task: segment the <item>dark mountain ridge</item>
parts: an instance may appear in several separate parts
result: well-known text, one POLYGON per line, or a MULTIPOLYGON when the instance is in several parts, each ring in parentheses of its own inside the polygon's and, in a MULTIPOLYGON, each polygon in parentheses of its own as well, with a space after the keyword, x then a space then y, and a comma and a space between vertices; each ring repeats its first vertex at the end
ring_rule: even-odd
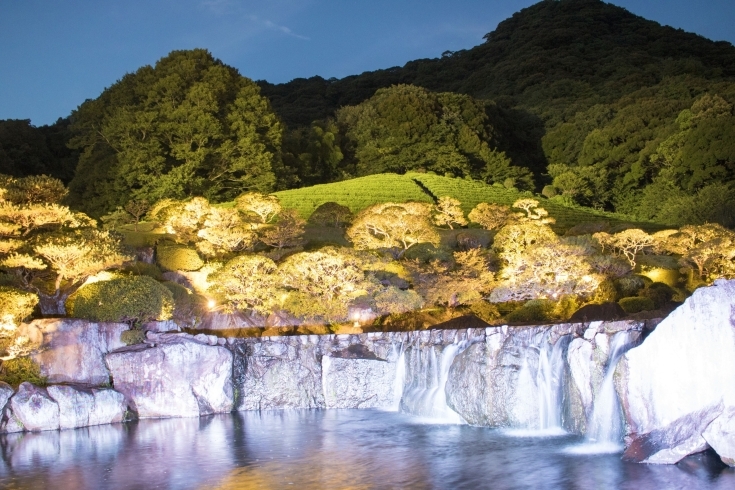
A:
POLYGON ((434 91, 463 93, 478 98, 492 99, 504 105, 526 108, 542 117, 548 126, 556 124, 578 111, 599 103, 609 103, 637 90, 660 83, 665 77, 690 76, 712 80, 733 80, 735 76, 735 48, 729 42, 714 42, 701 36, 658 24, 635 15, 622 8, 597 0, 560 0, 540 2, 515 14, 485 36, 485 42, 471 49, 445 53, 441 58, 413 60, 404 65, 331 80, 315 77, 277 84, 260 81, 262 93, 270 99, 275 110, 288 126, 300 126, 330 116, 338 107, 357 104, 372 96, 377 89, 401 83, 418 85, 434 91))

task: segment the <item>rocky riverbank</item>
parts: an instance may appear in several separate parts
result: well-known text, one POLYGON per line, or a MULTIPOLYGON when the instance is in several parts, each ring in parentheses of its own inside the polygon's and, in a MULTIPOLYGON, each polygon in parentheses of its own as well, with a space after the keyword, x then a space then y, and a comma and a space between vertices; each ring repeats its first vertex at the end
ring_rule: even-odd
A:
POLYGON ((125 347, 119 339, 126 326, 67 319, 40 320, 24 326, 25 332, 41 342, 41 350, 34 357, 51 384, 43 389, 24 382, 16 392, 0 383, 1 432, 52 430, 125 421, 135 418, 187 417, 243 410, 298 408, 395 408, 424 415, 448 417, 475 425, 541 430, 563 430, 593 437, 602 412, 612 427, 620 425, 620 432, 606 437, 626 437, 626 459, 651 463, 673 463, 690 454, 712 446, 728 465, 735 462, 735 280, 718 282, 714 287, 702 288, 660 324, 656 320, 577 323, 523 327, 450 328, 408 332, 245 338, 149 331, 145 343, 125 347), (601 403, 617 408, 616 392, 623 412, 599 410, 601 403))

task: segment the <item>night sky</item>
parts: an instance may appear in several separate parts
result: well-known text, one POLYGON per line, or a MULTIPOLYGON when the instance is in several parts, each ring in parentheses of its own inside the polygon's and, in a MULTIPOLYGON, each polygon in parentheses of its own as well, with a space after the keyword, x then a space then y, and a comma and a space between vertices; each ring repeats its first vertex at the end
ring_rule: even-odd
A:
MULTIPOLYGON (((280 82, 316 75, 336 78, 403 64, 414 59, 440 56, 443 51, 469 48, 481 43, 483 35, 495 29, 498 23, 520 9, 532 5, 536 0, 104 0, 0 0, 0 119, 31 119, 34 125, 48 124, 68 114, 87 98, 96 98, 105 87, 145 64, 151 64, 174 49, 205 48, 249 78, 280 82)), ((643 17, 713 39, 735 42, 735 5, 732 0, 616 0, 611 2, 643 17)))

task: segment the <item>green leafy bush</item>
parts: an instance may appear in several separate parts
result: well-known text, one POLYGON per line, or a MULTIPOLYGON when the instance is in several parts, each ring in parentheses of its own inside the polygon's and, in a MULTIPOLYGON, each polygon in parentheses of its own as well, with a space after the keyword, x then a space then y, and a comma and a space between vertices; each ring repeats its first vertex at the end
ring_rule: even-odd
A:
POLYGON ((127 345, 131 345, 143 343, 145 339, 145 332, 139 329, 133 329, 122 332, 120 338, 121 342, 127 345))
POLYGON ((4 287, 0 286, 0 323, 6 320, 10 320, 17 325, 33 313, 33 311, 39 300, 37 295, 10 287, 4 287), (9 314, 10 318, 3 318, 9 314))
POLYGON ((156 250, 158 264, 165 270, 174 271, 195 271, 204 266, 204 263, 198 254, 197 251, 191 248, 175 245, 159 245, 156 250))
POLYGON ((101 281, 85 285, 68 298, 67 306, 70 316, 98 321, 142 323, 147 321, 167 319, 171 318, 174 305, 173 295, 169 289, 148 276, 128 276, 105 281, 101 281))
POLYGON ((614 283, 620 297, 628 297, 637 295, 640 290, 644 288, 646 284, 644 278, 638 275, 626 275, 615 280, 614 283))
POLYGON ((629 314, 636 313, 643 311, 649 311, 655 309, 655 305, 653 301, 649 298, 645 297, 625 297, 618 301, 618 303, 625 312, 629 314))
POLYGON ((656 309, 660 308, 671 300, 676 293, 676 290, 664 283, 660 282, 654 282, 640 292, 640 297, 650 298, 653 302, 656 309))
POLYGON ((161 269, 157 265, 139 261, 135 261, 124 267, 123 270, 130 272, 136 275, 143 275, 148 276, 158 281, 162 281, 163 277, 161 269))
POLYGON ((171 291, 175 304, 172 316, 173 320, 181 326, 190 326, 199 318, 203 315, 207 307, 207 299, 200 295, 192 293, 189 289, 175 282, 167 281, 162 284, 171 291))
POLYGON ((541 322, 550 321, 554 319, 555 302, 543 299, 536 299, 528 301, 522 306, 512 312, 506 317, 507 321, 512 322, 526 323, 531 322, 541 322))
POLYGON ((4 381, 16 389, 23 382, 29 382, 38 386, 43 386, 47 384, 47 379, 41 375, 39 366, 30 357, 20 357, 4 361, 0 369, 0 381, 4 381))

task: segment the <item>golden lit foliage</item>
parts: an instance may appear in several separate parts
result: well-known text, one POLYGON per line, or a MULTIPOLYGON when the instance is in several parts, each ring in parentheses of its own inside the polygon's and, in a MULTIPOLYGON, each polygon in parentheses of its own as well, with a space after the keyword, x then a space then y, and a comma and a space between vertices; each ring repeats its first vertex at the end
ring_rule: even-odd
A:
POLYGON ((460 206, 461 205, 460 201, 449 196, 443 196, 439 198, 435 208, 434 223, 438 226, 448 226, 452 230, 454 224, 461 226, 467 225, 468 223, 460 206))
POLYGON ((467 215, 471 221, 480 224, 485 230, 494 230, 502 227, 517 219, 517 216, 511 211, 510 207, 500 204, 480 203, 467 215))
POLYGON ((241 310, 253 310, 260 313, 268 313, 272 308, 276 294, 277 279, 274 273, 277 267, 273 260, 259 255, 241 255, 227 262, 224 266, 208 276, 208 281, 211 285, 209 289, 210 293, 215 295, 226 311, 241 310))
POLYGON ((376 286, 375 282, 366 277, 360 260, 352 254, 345 254, 333 247, 327 247, 314 252, 302 252, 290 256, 279 266, 278 270, 283 286, 297 293, 286 300, 284 307, 293 313, 299 315, 340 319, 346 316, 347 306, 351 300, 366 294, 376 286), (304 309, 308 304, 312 304, 309 310, 304 309))
POLYGON ((56 274, 55 290, 59 291, 62 281, 67 280, 73 284, 78 283, 88 277, 106 269, 121 265, 130 258, 122 252, 118 239, 106 231, 90 230, 81 230, 72 234, 55 236, 50 236, 40 239, 39 244, 33 247, 35 254, 51 267, 56 274))
POLYGON ((306 221, 301 218, 296 210, 289 209, 281 212, 276 223, 266 228, 261 232, 260 239, 265 244, 280 250, 286 247, 297 247, 302 245, 306 242, 303 237, 305 230, 306 221))
POLYGON ((354 220, 352 225, 347 231, 347 236, 353 243, 356 249, 399 248, 401 257, 408 248, 419 243, 430 243, 438 245, 439 241, 439 236, 430 222, 431 206, 425 203, 410 202, 406 203, 384 203, 371 206, 360 212, 354 220))
POLYGON ((603 249, 609 247, 615 252, 624 256, 629 262, 631 267, 635 267, 635 256, 640 252, 653 246, 655 242, 654 237, 640 229, 628 229, 612 235, 605 232, 594 233, 593 237, 598 240, 603 249))
POLYGON ((277 197, 272 195, 265 195, 254 192, 250 192, 241 195, 235 199, 235 204, 236 208, 248 214, 254 215, 261 224, 270 223, 281 211, 281 206, 277 197))
POLYGON ((490 268, 487 252, 477 248, 466 251, 454 253, 451 261, 447 263, 435 260, 423 265, 417 261, 408 261, 407 266, 411 272, 415 289, 424 297, 429 304, 453 307, 475 303, 491 290, 494 285, 494 274, 490 268))

